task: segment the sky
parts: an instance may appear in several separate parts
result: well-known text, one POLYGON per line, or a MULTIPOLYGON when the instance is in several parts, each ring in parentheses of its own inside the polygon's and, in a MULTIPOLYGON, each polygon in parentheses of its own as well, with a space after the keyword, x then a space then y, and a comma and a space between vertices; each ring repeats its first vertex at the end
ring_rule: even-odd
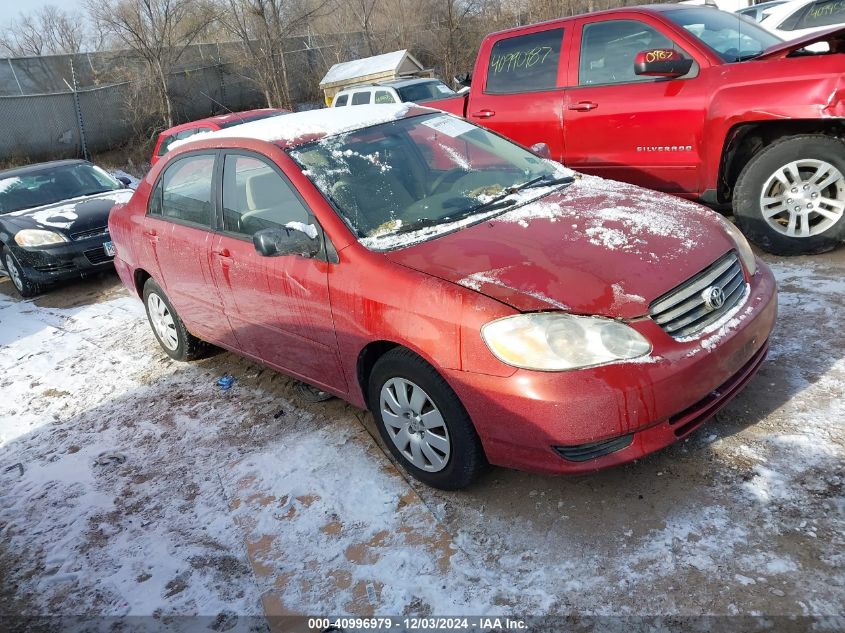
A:
POLYGON ((60 6, 62 8, 68 10, 77 10, 82 8, 82 0, 0 0, 0 26, 6 26, 22 12, 28 12, 46 5, 60 6))

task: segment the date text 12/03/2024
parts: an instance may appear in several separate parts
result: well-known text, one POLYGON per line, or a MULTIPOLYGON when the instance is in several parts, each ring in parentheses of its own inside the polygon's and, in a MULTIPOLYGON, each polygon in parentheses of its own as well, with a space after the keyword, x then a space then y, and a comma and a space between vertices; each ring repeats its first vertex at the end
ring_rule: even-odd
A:
POLYGON ((358 618, 354 617, 323 618, 308 618, 308 631, 336 631, 353 630, 384 631, 394 630, 417 631, 479 631, 502 630, 527 630, 527 623, 520 618, 500 617, 424 617, 420 618, 408 617, 397 618, 387 617, 358 618))

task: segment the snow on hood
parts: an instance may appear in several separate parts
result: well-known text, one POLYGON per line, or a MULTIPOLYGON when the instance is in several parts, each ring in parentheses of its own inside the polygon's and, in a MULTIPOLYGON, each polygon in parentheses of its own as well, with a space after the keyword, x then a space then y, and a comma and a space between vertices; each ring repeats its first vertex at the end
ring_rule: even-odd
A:
POLYGON ((466 228, 408 247, 385 253, 393 261, 480 292, 522 311, 564 309, 575 313, 630 318, 646 315, 649 303, 709 265, 734 246, 714 212, 690 202, 623 183, 585 176, 566 189, 466 228))
POLYGON ((122 189, 88 196, 83 196, 43 206, 16 211, 6 214, 6 216, 30 221, 39 227, 52 228, 68 230, 87 213, 101 215, 105 212, 106 218, 110 209, 114 204, 126 203, 135 192, 130 189, 122 189))
POLYGON ((217 131, 196 134, 187 139, 175 142, 170 146, 171 150, 193 141, 222 138, 248 138, 270 142, 291 142, 307 136, 329 136, 396 120, 404 117, 411 107, 420 108, 413 104, 381 104, 377 105, 363 105, 345 108, 326 108, 289 114, 282 117, 273 117, 243 124, 217 131))

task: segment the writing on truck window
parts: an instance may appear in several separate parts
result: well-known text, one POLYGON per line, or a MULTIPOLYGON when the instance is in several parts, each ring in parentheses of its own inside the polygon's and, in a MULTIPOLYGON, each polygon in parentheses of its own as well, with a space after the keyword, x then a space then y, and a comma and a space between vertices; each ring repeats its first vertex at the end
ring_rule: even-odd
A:
POLYGON ((487 71, 486 92, 501 94, 554 89, 557 84, 557 76, 563 29, 552 29, 546 31, 508 38, 496 42, 492 47, 487 71))
POLYGON ((798 29, 832 25, 845 21, 845 1, 841 0, 835 0, 833 1, 823 1, 814 3, 798 25, 798 29))

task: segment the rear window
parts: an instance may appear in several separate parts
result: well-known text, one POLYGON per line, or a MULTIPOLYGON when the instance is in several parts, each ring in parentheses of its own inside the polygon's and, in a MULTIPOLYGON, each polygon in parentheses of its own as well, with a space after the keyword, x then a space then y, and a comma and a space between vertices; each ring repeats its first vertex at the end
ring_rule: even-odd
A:
POLYGON ((441 81, 436 80, 432 81, 413 84, 399 88, 398 91, 403 102, 424 102, 429 100, 445 98, 454 95, 454 91, 441 81))
POLYGON ((172 143, 178 140, 183 140, 202 132, 210 132, 214 130, 210 127, 198 127, 180 131, 163 138, 158 151, 158 155, 162 156, 167 153, 172 143))
POLYGON ((352 98, 351 105, 361 105, 370 103, 370 92, 366 91, 362 91, 353 93, 352 98))
POLYGON ((845 23, 845 0, 823 0, 812 3, 798 22, 795 29, 801 29, 828 26, 845 23))
POLYGON ((557 76, 561 45, 564 31, 560 28, 499 40, 493 45, 488 64, 485 93, 502 94, 555 89, 557 83, 557 76))
POLYGON ((266 113, 255 114, 241 117, 235 120, 220 124, 221 129, 233 127, 244 123, 256 121, 284 114, 279 112, 264 112, 266 113))

